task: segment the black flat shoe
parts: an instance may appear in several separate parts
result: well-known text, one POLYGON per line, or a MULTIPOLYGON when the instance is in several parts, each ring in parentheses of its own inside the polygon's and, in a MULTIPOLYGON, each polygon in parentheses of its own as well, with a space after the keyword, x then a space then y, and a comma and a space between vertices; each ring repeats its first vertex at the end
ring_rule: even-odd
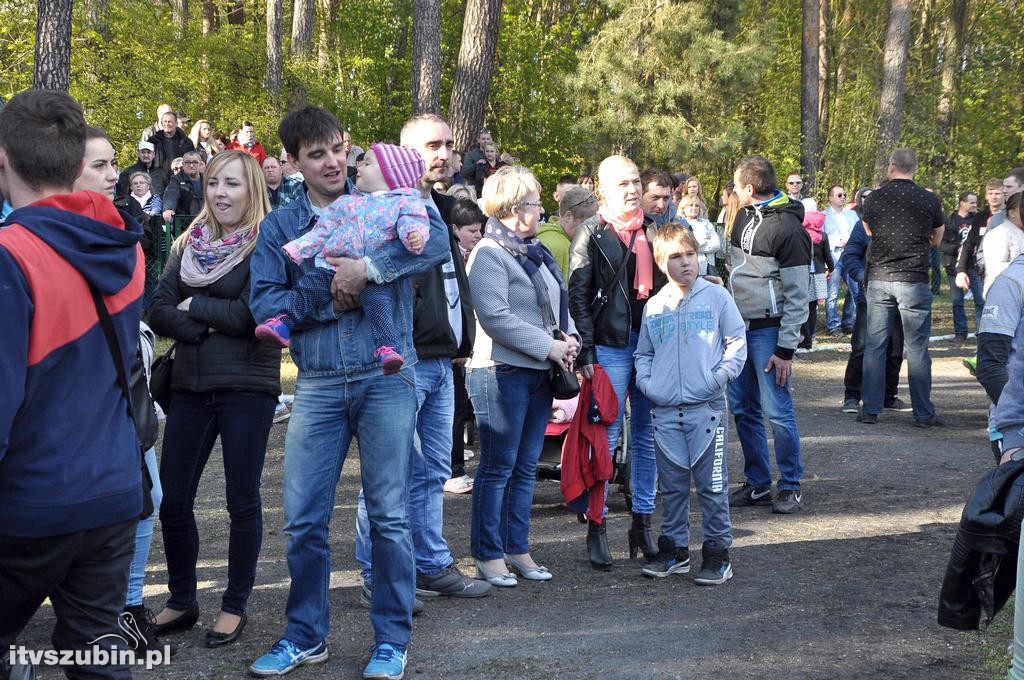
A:
POLYGON ((200 612, 198 602, 187 610, 181 613, 181 615, 170 621, 163 624, 158 624, 154 623, 151 629, 152 633, 158 637, 166 634, 186 631, 192 628, 198 621, 200 612))
POLYGON ((229 633, 223 633, 215 631, 211 629, 206 632, 205 643, 206 647, 211 648, 219 647, 233 643, 238 640, 247 623, 247 615, 243 613, 238 623, 233 631, 229 633))

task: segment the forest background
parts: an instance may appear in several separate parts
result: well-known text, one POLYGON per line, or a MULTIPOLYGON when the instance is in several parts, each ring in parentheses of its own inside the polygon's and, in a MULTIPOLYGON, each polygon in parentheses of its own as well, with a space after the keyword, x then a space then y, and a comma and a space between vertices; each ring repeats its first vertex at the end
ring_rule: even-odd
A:
POLYGON ((588 171, 613 150, 629 154, 643 167, 655 165, 700 176, 709 195, 716 196, 739 156, 757 152, 770 158, 779 172, 804 171, 820 204, 831 183, 853 187, 877 182, 886 154, 898 145, 915 148, 923 165, 919 180, 941 192, 947 209, 956 208, 954 194, 964 189, 982 190, 986 178, 999 177, 1024 160, 1024 10, 1016 0, 194 0, 0 0, 0 95, 6 97, 31 86, 66 89, 85 106, 90 123, 107 129, 125 166, 133 161, 140 129, 154 122, 156 106, 165 101, 197 120, 204 117, 225 133, 250 119, 267 149, 279 149, 276 124, 288 109, 308 102, 332 109, 360 145, 396 137, 402 121, 413 111, 436 110, 451 119, 458 147, 465 149, 479 126, 490 127, 499 147, 532 168, 544 184, 546 202, 558 176, 588 171))

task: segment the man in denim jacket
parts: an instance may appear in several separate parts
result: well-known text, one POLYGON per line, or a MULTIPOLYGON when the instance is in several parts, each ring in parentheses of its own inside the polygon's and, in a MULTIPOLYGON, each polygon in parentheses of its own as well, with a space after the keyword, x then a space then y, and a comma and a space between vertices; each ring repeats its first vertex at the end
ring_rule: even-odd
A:
MULTIPOLYGON (((285 451, 284 508, 290 586, 285 634, 269 652, 255 661, 249 671, 256 676, 282 675, 301 665, 327 660, 329 547, 328 527, 334 505, 336 484, 353 435, 358 439, 361 476, 373 537, 373 561, 378 567, 378 579, 373 589, 370 616, 375 632, 375 647, 365 673, 370 677, 398 677, 405 664, 405 650, 411 637, 415 576, 411 535, 406 511, 411 447, 416 414, 415 355, 412 339, 412 288, 407 276, 438 265, 448 254, 448 230, 440 219, 431 219, 429 240, 420 256, 409 253, 397 239, 364 260, 331 260, 339 268, 332 285, 333 301, 311 313, 295 327, 290 353, 299 371, 285 451), (359 293, 368 280, 396 285, 402 310, 394 320, 398 341, 395 350, 408 359, 401 372, 385 378, 379 361, 372 356, 375 348, 369 323, 358 306, 359 293)), ((305 177, 306 192, 293 203, 272 212, 261 225, 259 240, 252 259, 251 309, 255 318, 268 318, 284 307, 287 294, 314 267, 312 260, 296 266, 282 250, 284 244, 309 231, 325 208, 349 190, 341 126, 331 113, 316 106, 288 114, 278 129, 290 159, 305 177)))

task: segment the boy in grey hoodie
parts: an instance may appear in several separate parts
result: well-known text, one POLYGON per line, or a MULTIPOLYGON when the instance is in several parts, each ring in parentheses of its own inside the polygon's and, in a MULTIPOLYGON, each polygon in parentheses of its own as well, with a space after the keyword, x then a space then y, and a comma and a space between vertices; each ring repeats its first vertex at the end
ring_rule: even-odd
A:
POLYGON ((655 261, 668 277, 670 282, 646 304, 635 359, 637 388, 653 403, 652 415, 658 476, 664 507, 658 556, 641 573, 656 578, 689 571, 689 496, 692 477, 701 502, 703 535, 702 567, 694 582, 701 585, 719 585, 733 577, 728 552, 732 538, 725 456, 727 436, 725 388, 729 381, 739 375, 746 360, 745 324, 730 294, 724 289, 699 277, 699 246, 691 231, 673 222, 656 232, 653 245, 655 261))

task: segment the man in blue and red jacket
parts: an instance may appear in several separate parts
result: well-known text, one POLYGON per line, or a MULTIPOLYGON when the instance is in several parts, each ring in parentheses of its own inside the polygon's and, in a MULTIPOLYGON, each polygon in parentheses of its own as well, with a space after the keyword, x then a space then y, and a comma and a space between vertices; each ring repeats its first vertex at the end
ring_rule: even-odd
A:
MULTIPOLYGON (((83 163, 86 125, 80 105, 62 92, 26 91, 14 97, 0 113, 0 190, 16 208, 0 231, 0 488, 0 647, 6 651, 46 597, 50 598, 58 620, 52 639, 57 650, 87 650, 98 637, 120 632, 116 624, 124 603, 135 525, 143 508, 139 443, 89 288, 97 290, 113 321, 125 374, 129 373, 137 345, 145 267, 139 243, 143 229, 130 218, 127 226, 107 196, 88 191, 69 193, 83 163)), ((91 677, 130 678, 130 670, 115 663, 77 669, 91 677)), ((123 649, 125 643, 112 635, 99 643, 109 649, 113 639, 123 649)))

